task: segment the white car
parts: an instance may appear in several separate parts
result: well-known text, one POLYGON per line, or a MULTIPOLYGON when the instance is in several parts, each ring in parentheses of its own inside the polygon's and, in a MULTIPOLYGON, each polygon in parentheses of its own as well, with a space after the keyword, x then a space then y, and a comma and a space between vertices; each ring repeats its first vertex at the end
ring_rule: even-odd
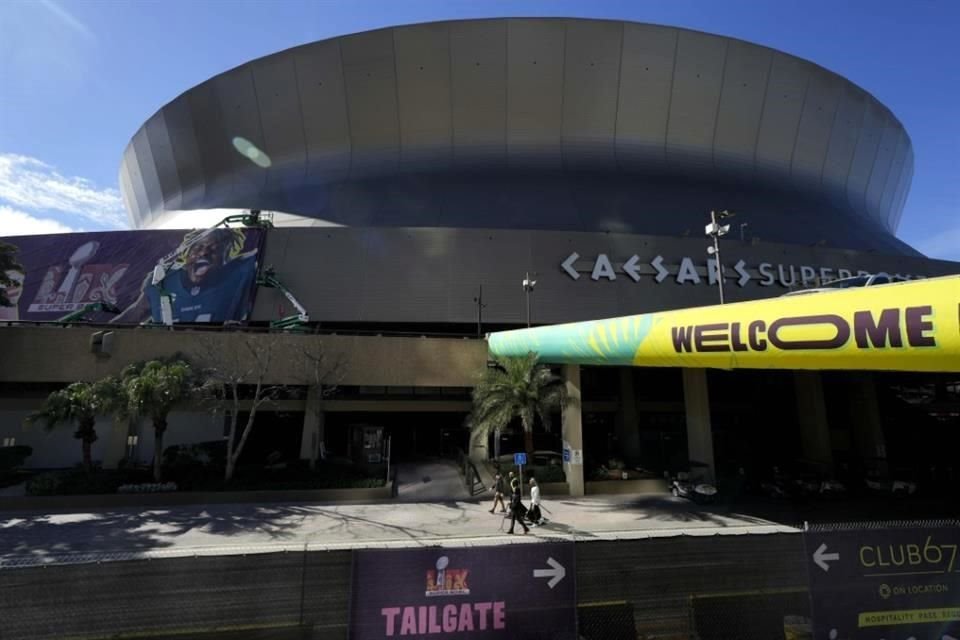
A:
POLYGON ((867 275, 861 275, 844 278, 827 282, 818 287, 793 291, 784 294, 784 297, 828 292, 851 288, 859 288, 908 281, 901 276, 892 276, 882 272, 877 274, 867 275))

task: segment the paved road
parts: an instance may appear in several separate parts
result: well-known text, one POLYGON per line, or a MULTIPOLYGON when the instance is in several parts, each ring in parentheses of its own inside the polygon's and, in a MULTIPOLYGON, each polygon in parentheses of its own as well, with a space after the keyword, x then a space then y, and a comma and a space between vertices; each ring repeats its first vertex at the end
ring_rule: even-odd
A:
POLYGON ((730 512, 722 508, 703 508, 677 498, 654 496, 647 497, 625 496, 549 499, 544 502, 550 522, 526 535, 507 536, 501 528, 502 516, 489 514, 486 495, 482 502, 465 500, 427 503, 389 503, 354 505, 277 504, 219 505, 156 509, 142 512, 131 509, 61 514, 1 514, 0 519, 0 566, 22 566, 51 563, 154 557, 248 553, 286 548, 291 550, 430 545, 480 545, 555 539, 575 540, 637 538, 688 534, 761 533, 796 530, 756 517, 730 512))

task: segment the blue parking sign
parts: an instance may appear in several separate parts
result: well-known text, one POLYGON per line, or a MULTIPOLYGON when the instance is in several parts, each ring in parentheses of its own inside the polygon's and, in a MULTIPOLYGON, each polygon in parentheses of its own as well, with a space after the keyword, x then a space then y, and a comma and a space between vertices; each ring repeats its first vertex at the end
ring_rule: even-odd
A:
POLYGON ((527 458, 526 453, 514 453, 514 464, 518 466, 527 465, 527 458))

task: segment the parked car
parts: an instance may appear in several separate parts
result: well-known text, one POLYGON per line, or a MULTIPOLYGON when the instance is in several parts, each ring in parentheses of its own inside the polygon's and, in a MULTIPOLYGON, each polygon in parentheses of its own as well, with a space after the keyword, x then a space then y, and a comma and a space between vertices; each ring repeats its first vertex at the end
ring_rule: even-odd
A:
POLYGON ((714 485, 705 481, 705 472, 710 466, 700 462, 690 461, 689 470, 677 473, 671 482, 671 492, 674 497, 683 497, 698 503, 704 503, 713 502, 716 498, 718 491, 714 485))
POLYGON ((907 496, 915 494, 917 490, 917 484, 914 473, 911 469, 900 467, 892 469, 886 459, 877 458, 865 460, 865 468, 864 483, 868 490, 875 493, 902 496, 907 496))

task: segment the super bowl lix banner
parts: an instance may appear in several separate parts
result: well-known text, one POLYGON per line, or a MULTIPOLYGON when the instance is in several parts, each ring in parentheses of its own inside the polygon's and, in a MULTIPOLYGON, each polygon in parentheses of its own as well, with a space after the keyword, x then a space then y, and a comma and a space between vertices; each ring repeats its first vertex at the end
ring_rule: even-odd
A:
POLYGON ((164 321, 164 304, 168 305, 168 320, 185 323, 218 323, 246 320, 254 301, 258 266, 265 239, 264 230, 217 228, 191 231, 127 231, 29 236, 1 239, 17 248, 15 259, 24 268, 6 273, 14 284, 5 290, 13 307, 0 307, 0 321, 56 321, 87 308, 91 312, 85 316, 89 321, 133 324, 164 321))

